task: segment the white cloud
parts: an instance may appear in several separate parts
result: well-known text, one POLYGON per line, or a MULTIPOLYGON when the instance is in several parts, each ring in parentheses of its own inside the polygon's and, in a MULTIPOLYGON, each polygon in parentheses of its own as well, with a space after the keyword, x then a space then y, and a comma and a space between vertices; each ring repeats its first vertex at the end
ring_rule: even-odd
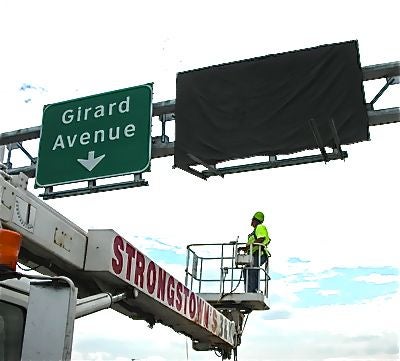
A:
MULTIPOLYGON (((77 361, 107 361, 113 359, 113 355, 109 353, 105 352, 90 352, 86 354, 85 355, 79 352, 73 352, 72 355, 72 360, 77 361)), ((131 360, 127 358, 123 359, 118 358, 114 360, 127 361, 131 361, 131 360)))
POLYGON ((315 281, 327 279, 336 277, 337 276, 340 274, 338 271, 332 270, 328 270, 320 273, 314 274, 312 274, 304 276, 304 280, 309 281, 315 281))
POLYGON ((396 275, 385 275, 374 273, 366 276, 359 276, 354 278, 355 281, 371 283, 378 284, 384 284, 388 283, 395 282, 399 283, 400 278, 396 275))
MULTIPOLYGON (((259 347, 256 340, 262 337, 268 351, 268 360, 316 360, 320 361, 331 360, 360 360, 364 359, 379 360, 389 360, 396 359, 398 352, 398 330, 399 318, 397 312, 399 298, 395 297, 381 297, 361 303, 352 305, 338 305, 303 308, 293 308, 280 311, 284 317, 268 317, 259 312, 255 312, 250 315, 243 338, 243 346, 240 350, 240 354, 247 359, 258 360, 256 351, 252 351, 259 347)), ((280 307, 277 306, 271 310, 275 310, 280 307)))
MULTIPOLYGON (((160 324, 156 324, 152 329, 148 327, 146 322, 139 320, 133 320, 126 316, 121 315, 111 310, 107 310, 79 319, 75 322, 75 328, 73 348, 75 355, 73 359, 77 361, 82 357, 85 359, 93 356, 90 350, 97 350, 94 354, 99 360, 129 359, 136 358, 147 361, 166 360, 176 359, 177 360, 185 360, 186 338, 182 335, 173 332, 170 328, 160 324)), ((189 348, 192 346, 189 341, 189 348)))
POLYGON ((305 289, 317 289, 320 287, 318 282, 304 282, 300 281, 294 276, 290 276, 280 279, 276 280, 272 279, 269 283, 269 290, 270 294, 276 297, 278 296, 282 303, 288 304, 292 304, 298 301, 299 297, 297 293, 305 289))
POLYGON ((274 327, 291 330, 317 331, 316 332, 327 329, 332 333, 353 336, 372 333, 397 332, 399 318, 396 311, 398 306, 399 296, 383 296, 353 304, 332 305, 303 308, 291 308, 292 317, 288 320, 280 320, 274 321, 274 327))
POLYGON ((112 353, 102 352, 94 352, 84 353, 73 351, 71 359, 74 361, 135 361, 133 360, 142 361, 167 361, 167 359, 163 357, 158 356, 152 357, 139 358, 131 357, 114 357, 112 353))
POLYGON ((340 291, 338 290, 320 290, 318 291, 317 292, 317 293, 323 296, 327 296, 336 295, 340 294, 340 291))

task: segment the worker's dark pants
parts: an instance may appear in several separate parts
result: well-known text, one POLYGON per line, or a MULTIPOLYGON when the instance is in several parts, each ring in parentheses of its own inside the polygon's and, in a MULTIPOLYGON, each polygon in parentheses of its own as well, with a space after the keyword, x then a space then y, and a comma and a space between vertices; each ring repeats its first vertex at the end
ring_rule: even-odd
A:
POLYGON ((259 267, 261 267, 264 263, 268 261, 268 257, 264 252, 260 257, 258 252, 257 252, 253 254, 253 267, 245 267, 243 270, 245 286, 245 292, 249 292, 252 293, 256 292, 259 288, 259 283, 260 275, 259 277, 260 272, 259 267), (246 291, 246 287, 247 285, 247 289, 246 291))

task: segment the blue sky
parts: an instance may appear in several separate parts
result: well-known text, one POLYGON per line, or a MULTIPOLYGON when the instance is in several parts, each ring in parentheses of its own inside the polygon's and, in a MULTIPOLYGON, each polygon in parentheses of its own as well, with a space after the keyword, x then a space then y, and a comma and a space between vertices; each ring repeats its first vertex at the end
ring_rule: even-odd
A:
MULTIPOLYGON (((281 274, 271 270, 270 276, 274 280, 283 282, 286 281, 293 283, 301 283, 304 287, 295 293, 299 299, 293 304, 297 308, 308 308, 327 305, 350 305, 364 302, 367 300, 382 296, 393 296, 398 292, 399 286, 399 269, 391 266, 383 267, 335 267, 319 273, 315 273, 305 269, 301 272, 290 274, 281 274)), ((179 250, 163 249, 154 248, 148 250, 149 257, 163 263, 176 264, 183 266, 186 264, 186 254, 179 250)), ((292 257, 287 260, 288 264, 300 264, 305 266, 312 261, 292 257)), ((270 302, 279 302, 280 296, 271 291, 270 302)), ((266 313, 266 319, 270 319, 270 313, 266 313)), ((145 241, 151 240, 148 236, 145 241)), ((288 316, 283 311, 283 316, 288 316)))
MULTIPOLYGON (((295 275, 294 282, 307 282, 311 283, 310 289, 307 287, 297 293, 299 300, 296 304, 297 307, 312 307, 333 304, 353 304, 361 302, 367 299, 385 295, 394 295, 398 289, 398 269, 391 267, 372 268, 364 267, 362 268, 333 268, 327 272, 319 275, 321 277, 316 284, 312 279, 316 279, 316 275, 304 273, 295 275)), ((278 275, 275 278, 273 273, 274 280, 285 275, 278 275)))
MULTIPOLYGON (((344 147, 350 153, 345 162, 339 161, 245 173, 203 181, 172 167, 172 157, 154 160, 145 178, 150 183, 148 187, 49 201, 50 205, 84 229, 113 229, 177 278, 184 279, 186 245, 194 243, 230 242, 239 236, 242 242, 250 231, 250 219, 255 210, 263 210, 271 237, 270 311, 251 313, 239 350, 239 359, 257 361, 398 361, 399 300, 398 209, 400 202, 398 163, 400 124, 370 127, 371 141, 344 147)), ((355 2, 338 0, 332 3, 310 0, 300 2, 285 0, 273 3, 258 1, 148 2, 116 1, 5 1, 0 6, 0 48, 3 55, 0 61, 0 133, 40 125, 44 105, 108 91, 154 82, 154 102, 175 99, 176 73, 205 66, 343 41, 358 39, 362 66, 399 61, 398 24, 387 17, 400 11, 399 2, 390 0, 355 2)), ((143 361, 189 360, 218 360, 212 352, 201 353, 191 350, 190 340, 159 324, 150 330, 144 322, 131 320, 112 311, 106 311, 77 320, 75 327, 73 360, 127 360, 137 358, 143 361)), ((400 85, 393 85, 376 104, 376 109, 399 106, 400 85)), ((371 100, 384 83, 384 79, 365 85, 366 100, 371 100)), ((28 163, 24 155, 14 151, 13 161, 16 166, 28 163)), ((38 140, 23 143, 33 155, 37 154, 38 140)), ((153 118, 152 136, 160 135, 160 122, 153 118)), ((174 130, 173 123, 168 123, 167 134, 173 140, 174 130)), ((42 193, 42 189, 34 189, 31 179, 29 187, 34 194, 42 193)))

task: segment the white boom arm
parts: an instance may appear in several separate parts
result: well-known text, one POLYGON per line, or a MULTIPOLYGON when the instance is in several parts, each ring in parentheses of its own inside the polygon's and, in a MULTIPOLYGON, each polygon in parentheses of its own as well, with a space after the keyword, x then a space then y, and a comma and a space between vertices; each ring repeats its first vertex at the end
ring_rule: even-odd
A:
POLYGON ((0 173, 0 226, 21 233, 23 237, 19 261, 28 266, 39 266, 38 270, 42 273, 69 277, 78 287, 80 296, 90 297, 101 292, 109 293, 113 295, 124 293, 126 297, 110 306, 119 312, 134 318, 146 319, 150 324, 159 322, 187 335, 195 342, 209 344, 211 348, 228 351, 236 346, 236 329, 234 323, 164 270, 116 232, 112 230, 94 230, 84 231, 27 190, 28 177, 21 173, 11 177, 0 173))

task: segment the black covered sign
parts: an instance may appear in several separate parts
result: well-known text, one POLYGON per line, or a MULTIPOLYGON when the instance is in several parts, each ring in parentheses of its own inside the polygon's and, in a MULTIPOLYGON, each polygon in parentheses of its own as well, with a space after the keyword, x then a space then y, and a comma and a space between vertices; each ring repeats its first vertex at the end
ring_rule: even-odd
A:
POLYGON ((175 116, 176 120, 175 165, 183 169, 198 163, 193 157, 211 165, 223 161, 258 155, 269 155, 288 154, 303 150, 319 148, 310 125, 310 119, 313 119, 322 140, 323 146, 334 146, 334 138, 329 123, 333 118, 341 144, 347 144, 367 140, 369 136, 367 114, 362 83, 362 74, 359 57, 357 40, 341 43, 321 46, 309 49, 262 57, 190 71, 178 73, 175 116))

